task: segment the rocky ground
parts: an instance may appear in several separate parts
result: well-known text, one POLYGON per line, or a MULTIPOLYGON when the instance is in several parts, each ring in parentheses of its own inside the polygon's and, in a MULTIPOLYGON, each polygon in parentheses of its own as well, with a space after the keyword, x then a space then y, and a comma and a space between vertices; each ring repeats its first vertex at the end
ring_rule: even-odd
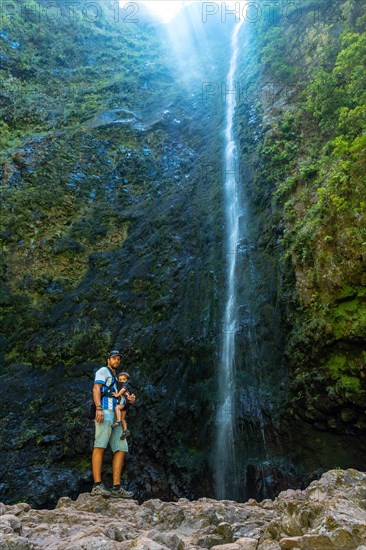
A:
POLYGON ((176 502, 163 502, 156 499, 147 501, 140 505, 135 501, 108 499, 81 494, 75 502, 67 497, 61 497, 55 510, 34 510, 27 504, 23 503, 12 506, 0 505, 0 549, 82 549, 114 548, 144 550, 190 550, 204 548, 228 550, 271 550, 292 549, 315 550, 366 550, 366 473, 351 469, 329 471, 303 491, 291 490, 283 492, 274 500, 265 500, 259 503, 252 499, 243 504, 230 501, 217 501, 205 498, 192 502, 183 498, 176 502))

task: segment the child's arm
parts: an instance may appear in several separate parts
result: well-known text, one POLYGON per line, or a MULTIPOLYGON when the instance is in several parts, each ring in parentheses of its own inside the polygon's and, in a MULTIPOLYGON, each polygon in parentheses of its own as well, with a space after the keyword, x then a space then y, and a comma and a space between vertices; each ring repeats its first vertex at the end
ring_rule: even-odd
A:
POLYGON ((127 388, 123 388, 117 393, 113 392, 112 395, 114 397, 119 397, 125 394, 127 390, 125 389, 127 388))

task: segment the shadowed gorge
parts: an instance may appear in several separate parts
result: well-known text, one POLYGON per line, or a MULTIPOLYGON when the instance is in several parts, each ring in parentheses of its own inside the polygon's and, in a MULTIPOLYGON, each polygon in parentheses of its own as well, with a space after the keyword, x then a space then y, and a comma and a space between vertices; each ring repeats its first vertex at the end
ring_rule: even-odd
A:
MULTIPOLYGON (((189 5, 166 27, 154 21, 141 9, 133 23, 121 6, 120 17, 103 1, 94 13, 80 0, 71 16, 66 4, 58 1, 59 17, 46 16, 46 2, 31 0, 22 5, 10 0, 3 5, 0 34, 0 98, 1 258, 0 269, 1 355, 0 500, 10 504, 23 500, 36 507, 52 507, 61 495, 74 497, 91 487, 90 456, 94 428, 84 417, 82 409, 91 392, 94 372, 112 347, 120 347, 139 400, 128 416, 132 434, 124 481, 139 499, 213 496, 219 439, 217 420, 224 384, 230 382, 236 500, 271 498, 286 488, 302 487, 329 468, 363 468, 365 450, 366 342, 365 102, 366 8, 356 0, 329 2, 278 3, 271 8, 259 1, 257 14, 242 7, 235 77, 228 83, 235 19, 215 10, 204 20, 202 2, 189 5), (228 94, 235 94, 232 135, 236 142, 238 191, 241 207, 235 244, 236 319, 232 337, 234 370, 231 379, 222 379, 218 367, 225 340, 224 323, 230 260, 223 165, 228 94)), ((229 467, 222 484, 233 486, 229 467)), ((106 458, 106 482, 110 480, 110 454, 106 458)))

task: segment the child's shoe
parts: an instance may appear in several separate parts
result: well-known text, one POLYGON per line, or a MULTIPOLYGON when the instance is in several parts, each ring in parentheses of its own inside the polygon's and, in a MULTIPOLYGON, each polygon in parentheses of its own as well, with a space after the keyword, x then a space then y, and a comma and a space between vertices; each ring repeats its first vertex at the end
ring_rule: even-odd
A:
POLYGON ((123 431, 121 436, 120 439, 122 440, 126 439, 126 437, 130 436, 131 433, 130 430, 126 429, 128 430, 125 430, 123 431))
POLYGON ((112 424, 112 428, 114 428, 122 424, 120 421, 118 421, 120 422, 116 421, 112 424))

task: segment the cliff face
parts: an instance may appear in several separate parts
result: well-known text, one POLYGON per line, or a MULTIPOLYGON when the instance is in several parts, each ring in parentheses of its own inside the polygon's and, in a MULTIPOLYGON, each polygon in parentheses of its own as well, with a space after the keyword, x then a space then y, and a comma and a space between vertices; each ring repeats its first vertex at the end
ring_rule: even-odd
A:
MULTIPOLYGON (((9 1, 9 16, 4 19, 2 66, 3 83, 1 176, 3 197, 1 238, 3 247, 1 301, 3 327, 1 381, 4 395, 1 401, 1 498, 11 502, 24 498, 38 506, 53 504, 65 485, 71 495, 90 483, 90 443, 93 430, 82 415, 83 402, 90 396, 95 368, 104 363, 110 347, 119 347, 125 352, 124 365, 140 398, 129 422, 133 433, 129 476, 140 496, 198 495, 211 491, 208 469, 214 386, 214 360, 220 272, 221 211, 219 155, 221 114, 208 111, 201 99, 202 81, 212 81, 211 47, 201 59, 202 67, 191 66, 181 73, 167 37, 143 19, 136 23, 116 22, 102 2, 100 15, 93 20, 92 14, 63 12, 61 19, 43 18, 42 3, 29 3, 25 13, 9 1), (35 484, 42 472, 43 482, 35 484)), ((188 57, 195 45, 184 42, 188 57)), ((226 37, 212 49, 226 47, 226 37)))
MULTIPOLYGON (((26 8, 8 0, 0 35, 1 109, 1 272, 0 303, 2 319, 0 498, 7 502, 26 500, 35 506, 52 506, 61 494, 75 495, 91 485, 89 456, 93 429, 82 416, 82 405, 90 394, 94 373, 112 346, 125 351, 123 367, 129 370, 140 399, 130 415, 131 439, 127 482, 140 498, 212 495, 211 457, 217 392, 216 365, 220 346, 225 257, 223 237, 221 149, 224 107, 220 91, 228 70, 231 26, 214 17, 199 29, 191 23, 202 19, 196 6, 187 11, 174 49, 167 35, 143 18, 132 24, 102 4, 95 15, 80 7, 70 15, 60 1, 60 17, 44 15, 44 2, 27 2, 26 8)), ((244 192, 248 203, 248 240, 242 243, 240 294, 244 315, 249 308, 253 325, 243 323, 238 334, 238 437, 244 473, 243 497, 278 493, 283 486, 296 485, 317 471, 334 466, 362 466, 363 452, 365 380, 364 217, 365 192, 364 171, 364 9, 360 2, 341 0, 334 11, 310 1, 297 11, 274 12, 246 28, 242 39, 237 128, 244 192), (257 371, 248 369, 247 332, 255 332, 257 371), (261 387, 261 404, 247 391, 254 382, 261 387)))
MULTIPOLYGON (((345 464, 361 467, 364 455, 365 411, 365 244, 365 102, 363 61, 365 56, 365 8, 360 2, 340 1, 329 4, 309 1, 290 7, 280 3, 271 10, 263 3, 260 18, 245 27, 248 37, 238 84, 240 95, 238 126, 242 163, 246 171, 245 191, 251 206, 251 215, 258 237, 254 258, 257 263, 263 262, 275 277, 263 277, 275 291, 281 313, 279 318, 288 377, 279 374, 286 389, 283 399, 285 407, 273 429, 282 445, 281 454, 287 464, 297 465, 298 473, 345 464)), ((268 340, 263 332, 263 342, 268 340)))

